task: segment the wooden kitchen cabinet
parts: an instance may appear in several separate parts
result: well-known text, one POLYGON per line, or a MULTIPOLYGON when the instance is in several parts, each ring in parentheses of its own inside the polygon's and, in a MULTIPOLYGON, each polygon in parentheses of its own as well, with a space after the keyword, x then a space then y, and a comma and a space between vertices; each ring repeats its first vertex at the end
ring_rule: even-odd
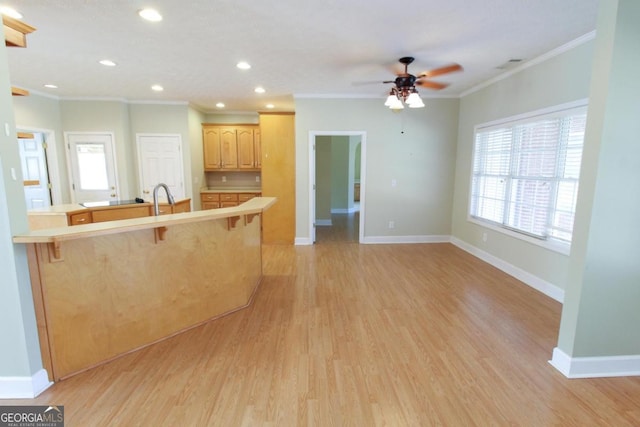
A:
MULTIPOLYGON (((190 212, 191 208, 190 203, 191 199, 185 199, 179 201, 172 205, 168 203, 159 203, 159 211, 160 215, 177 213, 190 212)), ((153 205, 151 208, 151 214, 153 214, 153 205)))
POLYGON ((258 169, 260 166, 260 132, 258 128, 253 127, 237 128, 238 156, 238 169, 258 169))
POLYGON ((236 129, 232 128, 215 126, 203 126, 203 144, 204 166, 205 170, 209 171, 214 170, 238 169, 238 164, 237 141, 236 129))
POLYGON ((253 125, 239 126, 226 126, 207 124, 203 124, 203 144, 204 166, 205 171, 213 171, 254 170, 259 169, 260 158, 260 133, 258 127, 253 125), (257 135, 258 147, 256 147, 256 137, 257 135))
POLYGON ((203 143, 204 165, 204 170, 215 170, 221 168, 220 139, 220 135, 221 129, 218 127, 213 127, 203 126, 203 143))
POLYGON ((92 223, 102 222, 134 218, 144 217, 153 215, 153 205, 149 206, 148 204, 140 204, 138 205, 127 205, 115 207, 105 207, 104 209, 96 208, 92 208, 91 211, 92 223))
POLYGON ((202 210, 215 209, 220 207, 219 200, 219 193, 212 193, 206 192, 208 193, 201 193, 201 206, 202 210))
POLYGON ((220 132, 220 149, 221 169, 238 169, 238 152, 237 131, 233 128, 222 128, 220 132))
POLYGON ((240 204, 245 202, 255 197, 258 197, 262 194, 260 193, 238 193, 238 201, 240 204))
POLYGON ((87 224, 92 222, 92 216, 90 211, 85 212, 77 213, 71 213, 67 215, 68 223, 69 226, 87 224))
POLYGON ((264 243, 273 244, 293 244, 295 237, 296 212, 295 203, 295 115, 291 113, 260 113, 261 149, 265 154, 261 168, 261 183, 262 195, 266 197, 277 197, 277 203, 263 216, 263 235, 264 243))
POLYGON ((262 195, 259 192, 251 193, 244 192, 236 193, 225 192, 221 193, 207 192, 201 192, 201 204, 202 210, 237 206, 253 198, 262 195))

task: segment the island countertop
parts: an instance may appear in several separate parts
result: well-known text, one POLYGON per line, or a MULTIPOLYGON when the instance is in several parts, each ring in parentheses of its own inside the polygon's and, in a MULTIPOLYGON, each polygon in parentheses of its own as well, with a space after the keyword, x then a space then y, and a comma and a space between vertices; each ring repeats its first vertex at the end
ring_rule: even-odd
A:
POLYGON ((43 365, 52 380, 60 380, 219 317, 248 306, 262 278, 262 214, 277 201, 271 197, 257 197, 235 207, 118 220, 37 230, 14 236, 13 241, 26 246, 43 365))
MULTIPOLYGON (((256 197, 238 206, 234 207, 180 213, 157 216, 153 216, 79 225, 71 227, 62 227, 34 230, 24 234, 13 236, 13 243, 50 243, 116 233, 155 228, 186 223, 204 221, 202 220, 225 218, 262 212, 276 202, 276 197, 256 197)), ((73 205, 81 209, 86 209, 81 206, 73 205)))

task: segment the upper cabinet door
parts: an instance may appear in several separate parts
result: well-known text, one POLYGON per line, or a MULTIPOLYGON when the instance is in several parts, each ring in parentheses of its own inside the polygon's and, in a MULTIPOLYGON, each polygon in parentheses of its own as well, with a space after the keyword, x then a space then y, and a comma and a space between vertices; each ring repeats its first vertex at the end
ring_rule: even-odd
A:
POLYGON ((219 169, 222 167, 221 160, 221 129, 217 127, 203 127, 203 139, 204 161, 204 169, 207 170, 219 169))
POLYGON ((241 169, 252 169, 256 168, 255 160, 254 141, 254 134, 252 128, 237 128, 238 157, 238 167, 241 169))
POLYGON ((254 135, 254 155, 255 167, 259 169, 260 167, 261 169, 261 136, 260 129, 258 128, 253 129, 254 135))
POLYGON ((225 169, 238 169, 237 141, 236 136, 236 128, 220 128, 221 135, 220 138, 220 148, 222 168, 225 169))

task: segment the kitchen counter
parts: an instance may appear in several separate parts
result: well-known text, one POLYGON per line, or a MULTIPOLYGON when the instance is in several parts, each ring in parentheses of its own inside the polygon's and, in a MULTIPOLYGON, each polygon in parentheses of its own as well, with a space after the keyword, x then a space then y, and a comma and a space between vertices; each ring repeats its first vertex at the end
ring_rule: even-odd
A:
POLYGON ((28 214, 51 215, 73 213, 85 210, 86 212, 87 208, 82 206, 78 204, 59 204, 61 205, 56 205, 45 207, 32 209, 28 211, 28 214))
POLYGON ((201 188, 200 192, 203 193, 209 192, 214 193, 261 193, 261 188, 235 187, 205 187, 201 188))
MULTIPOLYGON (((78 204, 63 204, 29 210, 27 213, 30 230, 34 230, 61 227, 86 223, 108 221, 115 219, 125 219, 153 215, 153 202, 143 202, 139 203, 132 201, 98 202, 91 202, 84 205, 78 204)), ((172 209, 179 207, 180 212, 191 210, 191 198, 177 200, 172 209)), ((160 203, 161 213, 166 213, 171 211, 167 202, 160 203)))
POLYGON ((276 202, 275 198, 256 197, 236 207, 180 213, 38 230, 14 236, 13 243, 26 244, 43 364, 52 380, 60 380, 249 305, 262 276, 261 247, 262 214, 276 202))

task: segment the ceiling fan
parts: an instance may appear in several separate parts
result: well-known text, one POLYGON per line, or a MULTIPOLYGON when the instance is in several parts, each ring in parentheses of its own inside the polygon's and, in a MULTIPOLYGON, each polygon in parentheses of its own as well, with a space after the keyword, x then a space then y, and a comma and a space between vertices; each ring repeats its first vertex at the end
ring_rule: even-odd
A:
POLYGON ((425 106, 418 94, 415 86, 419 86, 435 90, 445 89, 449 84, 428 80, 433 77, 461 70, 464 69, 458 64, 453 64, 425 71, 417 75, 408 74, 408 66, 414 61, 414 57, 402 57, 398 61, 404 65, 404 72, 397 74, 396 80, 391 80, 383 81, 384 84, 393 83, 396 85, 391 90, 385 105, 392 109, 404 109, 403 102, 407 104, 410 108, 418 108, 425 106))

